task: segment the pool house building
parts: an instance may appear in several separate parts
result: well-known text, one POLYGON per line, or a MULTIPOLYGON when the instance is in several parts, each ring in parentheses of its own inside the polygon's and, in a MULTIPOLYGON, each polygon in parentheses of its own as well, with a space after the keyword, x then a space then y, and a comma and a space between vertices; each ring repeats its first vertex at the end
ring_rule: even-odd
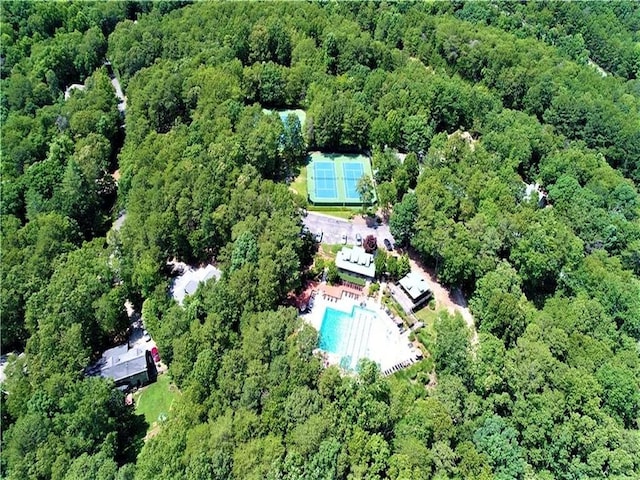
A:
POLYGON ((403 309, 409 313, 418 309, 430 300, 432 296, 432 294, 427 285, 426 279, 417 273, 413 272, 410 272, 398 281, 400 289, 396 290, 394 297, 402 305, 403 309))
POLYGON ((366 253, 362 247, 343 247, 338 253, 335 262, 339 272, 345 273, 351 275, 355 275, 363 278, 367 280, 372 280, 375 276, 375 269, 374 258, 372 254, 366 253))

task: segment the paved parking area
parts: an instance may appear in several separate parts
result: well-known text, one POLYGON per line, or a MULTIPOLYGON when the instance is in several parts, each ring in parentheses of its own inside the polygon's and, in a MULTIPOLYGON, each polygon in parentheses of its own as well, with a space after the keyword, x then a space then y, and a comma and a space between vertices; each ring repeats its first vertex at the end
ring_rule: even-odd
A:
POLYGON ((309 212, 307 216, 303 218, 303 222, 312 234, 323 233, 322 243, 329 244, 342 244, 342 234, 347 234, 347 244, 356 244, 355 236, 359 232, 363 239, 369 235, 377 236, 379 248, 384 248, 383 239, 388 238, 393 244, 395 243, 390 233, 388 225, 383 224, 379 225, 374 222, 367 224, 363 221, 345 220, 314 212, 309 212))

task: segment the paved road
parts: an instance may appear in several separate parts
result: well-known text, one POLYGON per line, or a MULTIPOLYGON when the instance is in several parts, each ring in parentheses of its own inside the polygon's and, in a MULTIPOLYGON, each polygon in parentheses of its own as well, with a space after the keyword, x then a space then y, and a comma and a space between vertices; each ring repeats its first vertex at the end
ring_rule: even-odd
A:
POLYGON ((4 354, 0 356, 0 383, 5 381, 6 377, 4 372, 7 365, 8 365, 9 355, 15 355, 19 357, 23 357, 24 353, 11 352, 10 354, 4 354))
POLYGON ((7 364, 8 359, 8 355, 4 355, 0 356, 0 382, 3 382, 6 378, 4 374, 4 371, 7 364))
POLYGON ((370 227, 362 221, 358 220, 345 220, 318 213, 309 212, 307 216, 303 218, 303 222, 309 229, 312 234, 323 233, 322 243, 329 244, 338 244, 342 243, 342 235, 347 234, 347 244, 355 244, 355 237, 356 233, 360 233, 363 239, 368 235, 373 235, 377 237, 379 246, 384 249, 383 239, 388 238, 393 244, 394 242, 389 230, 388 225, 378 225, 373 222, 370 227))
POLYGON ((113 86, 117 97, 119 101, 118 108, 121 112, 126 112, 126 99, 120 85, 118 78, 114 76, 111 80, 113 86))
POLYGON ((112 225, 112 229, 118 231, 120 230, 126 219, 126 212, 123 211, 113 223, 112 225))

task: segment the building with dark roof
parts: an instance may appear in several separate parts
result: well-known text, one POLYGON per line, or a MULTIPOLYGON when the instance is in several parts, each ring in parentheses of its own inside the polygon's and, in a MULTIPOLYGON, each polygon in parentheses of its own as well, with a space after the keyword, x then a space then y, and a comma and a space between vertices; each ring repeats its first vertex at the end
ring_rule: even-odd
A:
POLYGON ((417 309, 422 306, 430 300, 432 296, 432 292, 427 285, 426 279, 414 272, 411 272, 398 281, 399 288, 394 291, 394 297, 402 306, 405 311, 409 313, 417 309))
POLYGON ((107 378, 113 379, 117 387, 125 386, 130 388, 135 387, 139 387, 148 383, 155 381, 157 377, 157 370, 151 354, 148 350, 139 347, 129 348, 129 344, 124 344, 105 351, 99 360, 88 370, 87 374, 107 378))

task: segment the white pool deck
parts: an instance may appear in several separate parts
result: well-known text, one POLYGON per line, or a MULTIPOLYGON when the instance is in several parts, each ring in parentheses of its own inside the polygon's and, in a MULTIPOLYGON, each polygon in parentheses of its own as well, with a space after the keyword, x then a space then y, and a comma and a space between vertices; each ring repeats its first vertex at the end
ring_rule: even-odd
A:
MULTIPOLYGON (((321 327, 326 308, 332 308, 350 314, 354 306, 361 306, 375 313, 368 336, 367 343, 359 351, 364 352, 363 356, 377 363, 383 373, 394 368, 411 363, 417 359, 417 350, 409 344, 409 329, 402 334, 395 323, 376 301, 369 298, 363 306, 359 301, 345 297, 337 301, 331 301, 318 294, 315 299, 314 306, 310 312, 301 316, 305 321, 311 325, 319 332, 321 327)), ((341 355, 325 352, 328 364, 340 366, 341 355)), ((358 360, 354 359, 353 364, 358 360)))

